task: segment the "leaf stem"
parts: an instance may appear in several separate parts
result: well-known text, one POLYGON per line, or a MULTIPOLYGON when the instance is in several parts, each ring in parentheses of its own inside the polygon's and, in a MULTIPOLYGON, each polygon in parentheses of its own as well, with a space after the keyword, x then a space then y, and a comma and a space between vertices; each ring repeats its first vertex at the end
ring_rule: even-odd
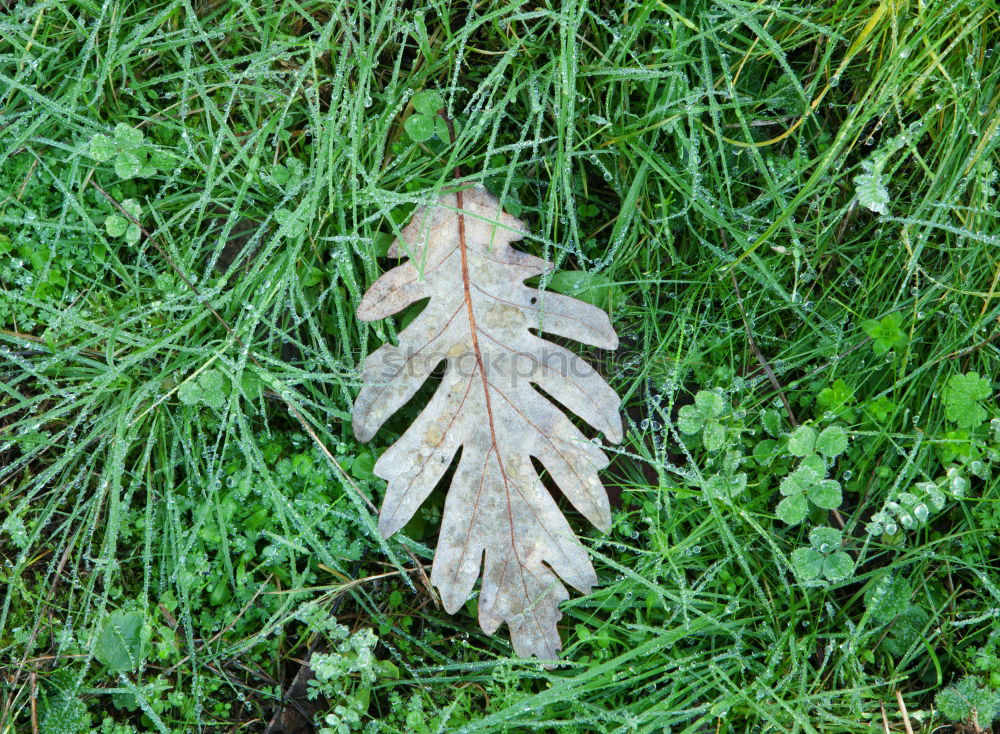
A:
MULTIPOLYGON (((484 400, 492 445, 506 494, 507 510, 512 551, 519 566, 524 567, 517 547, 510 493, 510 482, 501 457, 490 396, 489 383, 486 375, 477 333, 477 327, 472 303, 471 286, 468 263, 466 234, 465 227, 463 193, 459 185, 456 189, 456 201, 459 243, 465 304, 468 316, 471 344, 484 391, 484 400)), ((453 122, 443 107, 438 112, 448 128, 450 142, 453 147, 456 140, 453 122)), ((461 168, 457 163, 454 168, 454 178, 458 184, 461 178, 461 168)), ((527 588, 522 573, 521 578, 527 596, 527 588)))

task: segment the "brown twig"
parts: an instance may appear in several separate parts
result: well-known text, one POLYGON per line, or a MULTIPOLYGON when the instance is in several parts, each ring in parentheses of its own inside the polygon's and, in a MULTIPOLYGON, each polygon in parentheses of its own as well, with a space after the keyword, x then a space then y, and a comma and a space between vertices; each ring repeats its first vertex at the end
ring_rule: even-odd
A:
MULTIPOLYGON (((304 591, 326 590, 332 588, 339 592, 344 590, 370 582, 387 578, 403 575, 410 572, 422 570, 420 569, 403 569, 384 573, 372 575, 356 579, 348 579, 339 585, 328 585, 272 591, 264 592, 269 595, 282 595, 296 593, 300 593, 304 591)), ((322 569, 337 576, 347 577, 335 571, 321 563, 317 565, 322 569)), ((426 564, 422 569, 431 568, 432 564, 426 564)))
POLYGON ((945 359, 956 359, 970 354, 1000 338, 1000 329, 985 339, 969 347, 946 355, 945 359))
POLYGON ((914 734, 909 718, 907 710, 901 693, 897 688, 895 694, 897 702, 903 721, 906 734, 914 734))
POLYGON ((842 239, 845 231, 849 223, 856 204, 856 199, 853 199, 845 212, 841 222, 836 229, 834 237, 834 241, 839 243, 842 239))
POLYGON ((879 701, 884 734, 892 734, 888 722, 886 710, 883 702, 879 701))
POLYGON ((30 675, 30 685, 31 689, 30 694, 31 724, 33 734, 39 734, 39 730, 37 710, 37 674, 33 669, 30 675))

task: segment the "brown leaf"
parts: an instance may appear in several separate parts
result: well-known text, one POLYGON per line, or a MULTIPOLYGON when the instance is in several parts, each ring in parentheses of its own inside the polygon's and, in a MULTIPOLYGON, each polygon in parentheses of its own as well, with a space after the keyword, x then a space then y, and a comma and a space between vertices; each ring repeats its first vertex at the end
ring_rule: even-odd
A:
POLYGON ((517 655, 554 659, 561 646, 557 626, 560 602, 569 597, 559 578, 585 594, 598 580, 586 552, 539 477, 531 458, 537 459, 577 510, 604 532, 610 528, 609 500, 597 474, 609 460, 536 386, 616 443, 622 439, 619 397, 581 357, 532 333, 532 329, 612 350, 619 342, 607 315, 598 308, 566 296, 530 288, 522 281, 552 269, 551 263, 509 247, 524 235, 523 223, 499 209, 497 201, 481 187, 444 195, 435 207, 418 209, 389 254, 410 260, 382 275, 367 292, 356 313, 364 322, 384 318, 423 298, 431 298, 426 307, 399 336, 399 346, 383 345, 365 360, 362 389, 354 406, 354 435, 365 442, 414 395, 441 361, 447 362, 442 382, 422 413, 375 465, 375 473, 389 482, 378 525, 386 538, 404 526, 435 487, 461 448, 461 458, 448 493, 431 577, 449 614, 457 611, 468 598, 481 571, 483 575, 478 621, 489 635, 506 621, 517 655))

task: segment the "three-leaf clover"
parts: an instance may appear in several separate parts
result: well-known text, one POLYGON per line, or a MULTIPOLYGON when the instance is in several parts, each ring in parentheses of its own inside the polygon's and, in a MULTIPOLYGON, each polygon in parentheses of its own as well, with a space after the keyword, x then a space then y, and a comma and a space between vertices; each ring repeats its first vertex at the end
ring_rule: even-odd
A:
POLYGON ((717 419, 726 411, 725 401, 719 392, 703 390, 698 392, 695 396, 693 405, 682 406, 678 414, 678 427, 684 434, 696 434, 702 431, 704 446, 708 451, 717 451, 723 447, 726 435, 726 429, 717 419))
POLYGON ((814 428, 807 426, 800 426, 789 438, 789 450, 796 456, 805 457, 814 451, 829 459, 835 458, 846 451, 848 446, 848 436, 845 430, 837 424, 826 428, 817 435, 814 428))
POLYGON ((776 512, 781 520, 790 525, 796 525, 804 519, 811 503, 822 509, 836 509, 842 501, 842 492, 839 482, 826 478, 827 460, 831 460, 845 451, 848 445, 847 432, 839 426, 831 426, 818 433, 810 426, 800 426, 788 437, 788 449, 794 455, 802 458, 800 465, 780 483, 779 491, 785 498, 777 505, 776 512))
MULTIPOLYGON (((140 227, 134 222, 116 213, 107 216, 104 223, 108 235, 112 237, 123 237, 128 245, 134 245, 140 238, 140 227)), ((133 219, 138 220, 141 214, 141 206, 133 199, 125 199, 120 205, 133 219)))
POLYGON ((817 396, 817 402, 828 412, 849 422, 854 421, 854 414, 850 406, 855 396, 854 391, 847 385, 843 379, 836 379, 832 385, 822 389, 817 396))
POLYGON ((825 578, 830 581, 839 581, 850 577, 854 570, 854 564, 850 556, 841 549, 842 541, 842 531, 829 527, 817 527, 809 532, 810 547, 797 549, 792 553, 791 560, 797 574, 804 580, 825 578))
POLYGON ((898 407, 895 403, 884 396, 880 396, 865 403, 864 408, 877 422, 884 423, 892 412, 898 407))
POLYGON ((285 236, 294 240, 302 237, 307 232, 307 226, 299 210, 292 211, 283 207, 278 209, 274 213, 274 218, 281 227, 280 232, 285 236))
POLYGON ((114 158, 115 173, 122 179, 130 179, 139 176, 149 176, 156 173, 156 169, 149 161, 149 152, 144 142, 144 136, 141 130, 136 129, 124 123, 120 123, 114 128, 113 138, 98 132, 90 140, 90 157, 99 162, 106 162, 114 158))
POLYGON ((798 524, 805 518, 810 502, 823 509, 834 509, 839 506, 842 499, 840 484, 836 480, 824 479, 825 467, 818 456, 813 455, 782 481, 778 489, 785 498, 776 507, 777 516, 788 525, 798 524))
POLYGON ((741 472, 731 476, 720 474, 715 474, 708 478, 704 485, 704 489, 707 496, 722 500, 729 500, 734 498, 745 490, 747 485, 747 473, 741 472))
POLYGON ((304 165, 302 161, 293 157, 289 157, 286 163, 278 163, 269 168, 268 173, 272 181, 279 186, 291 188, 300 183, 304 174, 304 165))
POLYGON ((415 112, 408 117, 403 125, 408 136, 415 142, 425 142, 436 135, 442 140, 449 140, 448 126, 438 113, 444 106, 443 98, 437 91, 425 90, 414 95, 412 102, 415 112))
POLYGON ((906 333, 900 328, 903 320, 902 316, 897 313, 891 313, 879 320, 867 320, 861 323, 861 328, 873 341, 873 348, 876 355, 881 356, 885 354, 890 350, 905 345, 907 341, 906 333))
POLYGON ((200 374, 197 378, 188 380, 182 384, 178 390, 178 398, 187 405, 195 405, 200 402, 217 409, 222 407, 225 403, 228 386, 226 379, 218 370, 210 369, 200 374))
POLYGON ((953 375, 948 381, 943 392, 942 398, 945 406, 946 417, 962 428, 975 428, 982 424, 987 416, 986 410, 978 403, 990 396, 992 391, 990 382, 984 377, 980 377, 975 371, 964 375, 953 375))

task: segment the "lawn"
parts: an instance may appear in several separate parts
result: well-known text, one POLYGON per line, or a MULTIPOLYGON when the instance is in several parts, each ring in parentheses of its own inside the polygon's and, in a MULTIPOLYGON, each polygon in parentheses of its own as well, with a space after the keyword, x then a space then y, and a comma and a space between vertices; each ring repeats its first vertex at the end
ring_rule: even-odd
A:
POLYGON ((1000 14, 989 0, 806 3, 687 0, 489 2, 7 0, 0 9, 0 734, 244 732, 671 732, 985 733, 1000 715, 1000 283, 1000 14), (364 359, 415 319, 420 303, 387 320, 363 321, 355 314, 366 290, 397 262, 385 255, 418 206, 434 204, 460 167, 464 180, 485 187, 528 231, 515 247, 556 264, 536 287, 602 308, 619 336, 615 350, 559 341, 591 363, 622 399, 623 441, 604 444, 611 529, 598 530, 546 480, 597 573, 597 585, 562 602, 558 661, 516 656, 505 624, 491 636, 479 626, 479 591, 450 615, 429 579, 453 467, 401 531, 385 539, 377 526, 387 486, 375 464, 429 403, 439 372, 367 442, 352 430, 364 359))

